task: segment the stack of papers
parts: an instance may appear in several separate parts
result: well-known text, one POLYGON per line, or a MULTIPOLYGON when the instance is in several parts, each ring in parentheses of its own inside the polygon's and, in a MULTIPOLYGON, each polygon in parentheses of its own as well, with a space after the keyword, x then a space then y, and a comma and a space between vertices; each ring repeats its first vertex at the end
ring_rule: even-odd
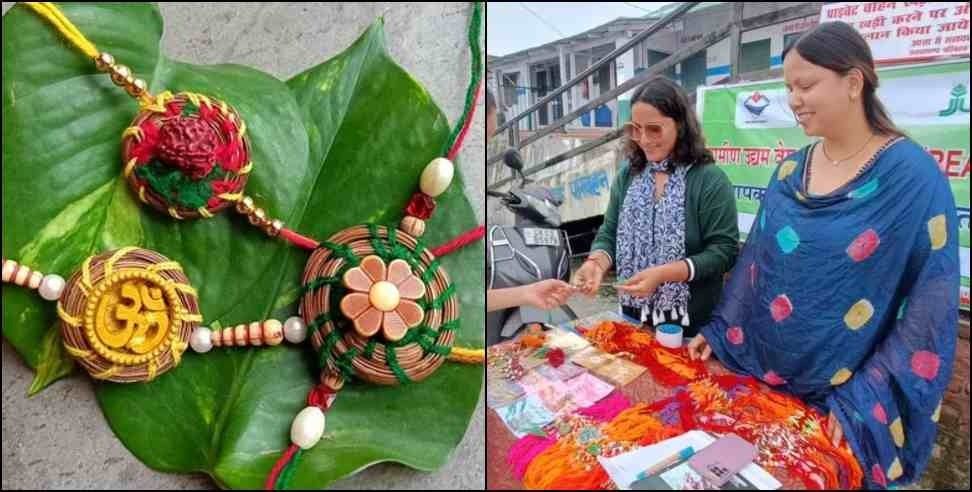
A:
MULTIPOLYGON (((648 446, 639 448, 610 458, 598 457, 598 460, 610 477, 621 490, 631 490, 631 484, 637 480, 639 473, 685 448, 691 446, 698 452, 703 448, 716 441, 715 437, 703 431, 693 430, 679 436, 648 446)), ((783 485, 765 470, 752 462, 741 470, 739 475, 760 490, 777 490, 783 485)))

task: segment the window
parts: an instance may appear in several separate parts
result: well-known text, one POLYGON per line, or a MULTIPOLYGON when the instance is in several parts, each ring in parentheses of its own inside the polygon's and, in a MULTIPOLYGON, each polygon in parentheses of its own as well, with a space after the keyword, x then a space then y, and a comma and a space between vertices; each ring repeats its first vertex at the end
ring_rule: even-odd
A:
POLYGON ((502 74, 503 94, 503 107, 507 108, 515 106, 517 103, 517 95, 519 75, 518 71, 513 73, 506 73, 502 74))

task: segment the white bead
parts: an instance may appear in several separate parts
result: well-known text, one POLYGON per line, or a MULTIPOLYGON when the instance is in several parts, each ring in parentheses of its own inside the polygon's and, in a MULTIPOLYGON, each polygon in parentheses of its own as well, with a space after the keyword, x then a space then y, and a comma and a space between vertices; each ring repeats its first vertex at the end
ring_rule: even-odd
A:
POLYGON ((60 276, 55 274, 49 274, 44 276, 40 284, 38 291, 42 298, 49 301, 55 301, 60 299, 66 284, 64 279, 60 276))
POLYGON ((439 157, 432 160, 423 171, 420 178, 420 188, 423 193, 432 197, 435 197, 443 193, 448 187, 453 179, 454 171, 454 166, 452 162, 445 158, 439 157))
POLYGON ((291 431, 291 439, 293 443, 306 450, 314 446, 322 437, 325 427, 325 416, 319 407, 310 406, 305 408, 297 414, 292 424, 291 431))
POLYGON ((293 343, 301 343, 306 339, 307 331, 306 325, 301 317, 297 316, 294 316, 287 319, 284 324, 284 335, 287 341, 293 343))
POLYGON ((372 305, 377 309, 384 312, 393 311, 398 305, 400 301, 400 295, 397 287, 389 281, 381 281, 373 284, 369 292, 369 299, 372 305))
POLYGON ((190 345, 195 352, 200 353, 205 353, 211 350, 213 346, 212 339, 212 331, 208 328, 202 327, 195 328, 190 337, 190 345))

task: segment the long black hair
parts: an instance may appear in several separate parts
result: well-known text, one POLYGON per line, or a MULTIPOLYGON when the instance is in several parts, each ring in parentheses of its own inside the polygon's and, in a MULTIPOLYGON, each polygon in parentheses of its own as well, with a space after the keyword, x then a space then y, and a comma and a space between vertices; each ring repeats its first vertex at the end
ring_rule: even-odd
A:
POLYGON ((843 76, 856 67, 863 75, 862 99, 864 111, 868 124, 872 131, 880 135, 899 136, 906 135, 892 121, 886 109, 875 93, 879 83, 871 51, 863 37, 851 26, 843 22, 835 21, 820 24, 787 44, 782 53, 783 60, 790 51, 795 49, 801 57, 813 64, 833 71, 843 76))
MULTIPOLYGON (((702 165, 714 163, 713 155, 705 146, 705 142, 694 109, 690 105, 685 91, 678 85, 665 77, 658 77, 650 80, 636 89, 631 98, 632 107, 638 103, 646 103, 656 108, 659 112, 675 121, 677 129, 676 143, 670 159, 677 165, 702 165)), ((646 165, 647 158, 637 142, 625 137, 623 147, 633 172, 637 173, 642 171, 646 165)))

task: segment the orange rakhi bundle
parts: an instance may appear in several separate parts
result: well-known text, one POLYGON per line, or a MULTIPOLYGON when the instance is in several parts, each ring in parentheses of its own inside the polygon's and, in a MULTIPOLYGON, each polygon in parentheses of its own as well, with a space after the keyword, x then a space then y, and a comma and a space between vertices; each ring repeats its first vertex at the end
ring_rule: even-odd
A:
POLYGON ((672 349, 660 345, 651 334, 632 324, 613 321, 604 321, 591 328, 577 330, 594 345, 605 352, 628 357, 634 362, 647 368, 655 380, 667 387, 681 386, 709 374, 702 361, 690 359, 686 348, 672 349))
POLYGON ((579 414, 571 414, 551 425, 549 431, 559 436, 557 442, 539 454, 530 462, 523 477, 523 487, 528 489, 599 490, 615 488, 613 482, 597 460, 598 456, 611 457, 628 451, 636 447, 654 443, 679 434, 678 429, 666 428, 650 409, 648 404, 641 403, 624 410, 608 422, 599 422, 579 414))
POLYGON ((756 462, 765 468, 779 470, 784 474, 799 478, 808 489, 836 489, 859 488, 863 477, 862 470, 845 442, 833 447, 821 424, 822 416, 797 398, 768 389, 749 376, 724 375, 706 377, 680 388, 674 396, 654 403, 649 407, 667 428, 677 428, 679 433, 694 429, 700 429, 715 435, 734 433, 754 444, 759 451, 756 462))

